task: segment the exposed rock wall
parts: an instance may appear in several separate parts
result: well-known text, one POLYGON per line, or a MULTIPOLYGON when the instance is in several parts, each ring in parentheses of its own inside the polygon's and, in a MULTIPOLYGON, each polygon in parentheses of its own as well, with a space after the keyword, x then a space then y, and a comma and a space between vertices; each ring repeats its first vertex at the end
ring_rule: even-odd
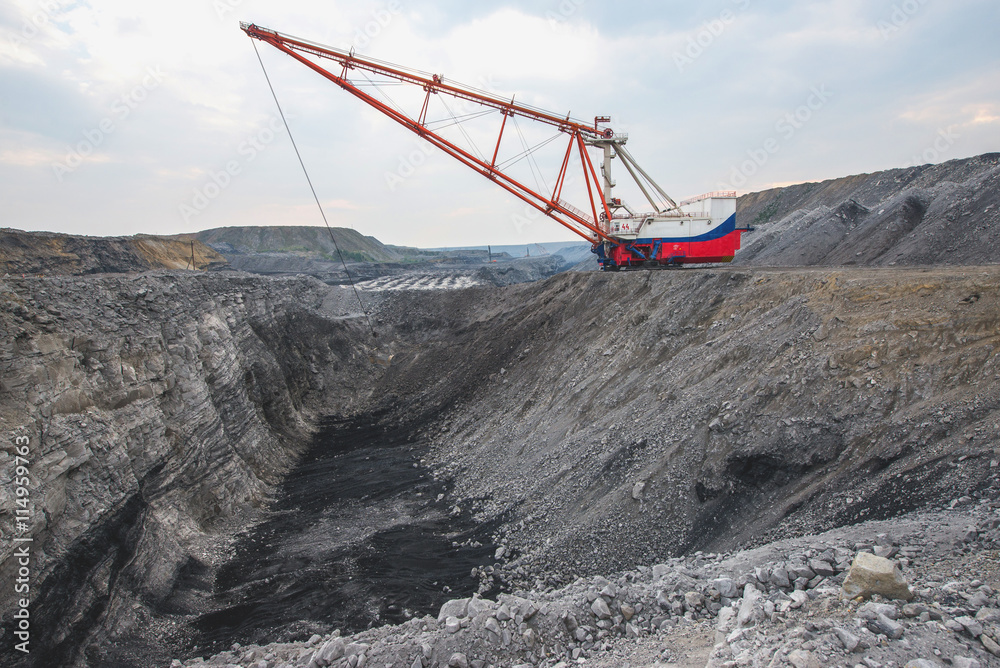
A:
MULTIPOLYGON (((32 658, 70 666, 85 635, 90 665, 106 665, 103 652, 140 649, 151 624, 168 608, 175 579, 212 561, 217 537, 250 518, 295 459, 311 431, 313 413, 349 413, 362 402, 378 367, 368 363, 364 331, 337 301, 339 293, 310 278, 270 280, 240 275, 157 274, 87 278, 18 279, 0 282, 0 361, 3 370, 0 418, 5 437, 0 448, 0 527, 14 526, 13 446, 15 434, 31 437, 32 600, 39 611, 34 632, 46 641, 36 646, 32 658)), ((0 545, 0 581, 13 582, 16 567, 11 540, 0 545)), ((5 586, 0 594, 0 609, 11 612, 13 589, 5 586)))
MULTIPOLYGON (((567 273, 533 284, 444 292, 364 293, 379 332, 377 351, 348 289, 304 278, 268 279, 236 274, 116 276, 10 280, 0 283, 3 456, 0 465, 0 526, 11 527, 11 451, 16 433, 33 437, 33 534, 38 634, 50 646, 37 665, 135 665, 146 643, 170 634, 172 617, 198 604, 177 599, 176 581, 210 577, 222 537, 253 516, 299 452, 315 415, 366 412, 392 424, 422 427, 434 446, 424 462, 448 488, 442 503, 500 523, 500 578, 534 585, 535 578, 564 581, 579 573, 605 573, 695 550, 717 550, 943 504, 960 495, 996 496, 1000 414, 1000 268, 723 270, 609 274, 567 273)), ((0 581, 11 581, 13 563, 5 552, 0 581)), ((1 590, 6 613, 12 608, 9 590, 1 590)))

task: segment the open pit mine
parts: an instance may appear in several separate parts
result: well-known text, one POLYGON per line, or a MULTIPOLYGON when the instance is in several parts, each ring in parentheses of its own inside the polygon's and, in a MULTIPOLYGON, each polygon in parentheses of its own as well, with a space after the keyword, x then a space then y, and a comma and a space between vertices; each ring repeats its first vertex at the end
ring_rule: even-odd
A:
POLYGON ((1000 266, 996 266, 998 155, 755 193, 739 199, 737 214, 753 224, 732 266, 611 272, 547 257, 499 262, 426 255, 424 264, 357 259, 369 282, 356 293, 326 268, 296 273, 293 256, 264 258, 268 272, 234 271, 229 256, 253 271, 256 256, 236 239, 178 243, 171 263, 193 254, 195 271, 112 244, 139 266, 107 267, 100 252, 52 252, 54 242, 3 229, 5 255, 0 291, 0 665, 13 667, 468 668, 602 666, 839 666, 854 667, 1000 666, 1000 266))

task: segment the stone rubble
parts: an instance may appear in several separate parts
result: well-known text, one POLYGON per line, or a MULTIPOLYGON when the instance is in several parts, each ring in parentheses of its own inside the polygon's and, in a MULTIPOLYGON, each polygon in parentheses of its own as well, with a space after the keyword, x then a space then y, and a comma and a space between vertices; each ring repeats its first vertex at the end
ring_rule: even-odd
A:
MULTIPOLYGON (((998 375, 994 350, 1000 271, 993 266, 967 270, 743 270, 569 275, 497 292, 478 288, 434 294, 364 293, 379 333, 377 350, 349 292, 303 279, 266 280, 227 275, 4 279, 0 284, 5 400, 0 416, 11 427, 49 426, 38 465, 38 574, 43 579, 68 557, 67 547, 110 526, 134 527, 133 535, 100 556, 127 566, 110 607, 102 607, 109 575, 95 562, 67 606, 66 628, 94 620, 83 651, 91 655, 169 636, 171 623, 143 603, 170 597, 181 566, 192 559, 209 569, 224 559, 227 518, 243 523, 247 507, 263 506, 318 415, 384 410, 387 423, 422 417, 418 437, 433 442, 422 464, 449 488, 444 504, 497 528, 495 562, 476 567, 473 590, 517 592, 539 608, 567 595, 566 638, 512 615, 487 629, 477 623, 489 604, 467 606, 450 635, 436 620, 419 646, 440 665, 462 652, 469 661, 604 662, 673 661, 715 633, 716 620, 738 618, 749 585, 748 626, 726 632, 745 661, 776 646, 824 662, 817 648, 797 647, 792 627, 773 645, 775 620, 816 622, 857 555, 864 551, 897 562, 921 612, 891 620, 904 628, 896 641, 854 616, 832 619, 866 646, 873 638, 894 649, 937 627, 992 657, 996 622, 978 618, 983 608, 997 609, 989 558, 976 576, 941 572, 931 585, 911 574, 938 556, 970 561, 987 554, 1000 535, 998 516, 980 511, 997 497, 998 375), (769 554, 732 551, 874 519, 894 518, 916 507, 966 519, 943 539, 932 524, 902 532, 895 518, 866 533, 769 554), (489 653, 477 653, 467 641, 471 632, 496 635, 489 653), (451 642, 451 653, 434 654, 435 646, 451 642), (622 573, 597 584, 595 574, 622 573)), ((366 650, 335 661, 397 662, 399 655, 374 630, 366 650)), ((301 647, 283 663, 308 658, 333 638, 324 626, 320 646, 301 647)), ((275 663, 268 651, 238 657, 241 664, 275 663)), ((9 546, 0 559, 11 568, 9 546)))
POLYGON ((494 601, 476 597, 445 602, 437 617, 416 617, 400 625, 373 629, 348 637, 313 638, 306 642, 237 649, 209 658, 174 662, 175 667, 221 666, 228 668, 475 668, 601 666, 695 666, 709 668, 821 668, 900 668, 1000 666, 1000 567, 997 563, 998 540, 978 542, 968 551, 966 523, 987 528, 1000 513, 1000 500, 954 510, 906 516, 905 521, 873 522, 730 554, 696 554, 603 577, 580 578, 565 587, 499 594, 494 601), (858 593, 851 584, 863 579, 857 571, 875 567, 877 573, 890 574, 897 598, 869 591, 858 593), (887 565, 871 551, 878 541, 912 555, 887 565), (702 638, 703 652, 678 653, 678 638, 702 638))

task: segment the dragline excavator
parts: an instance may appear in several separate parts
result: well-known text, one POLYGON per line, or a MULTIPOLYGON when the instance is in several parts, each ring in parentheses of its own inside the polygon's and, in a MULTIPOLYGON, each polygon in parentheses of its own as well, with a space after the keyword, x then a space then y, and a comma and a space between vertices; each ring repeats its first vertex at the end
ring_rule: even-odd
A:
MULTIPOLYGON (((287 54, 537 210, 590 242, 603 270, 666 267, 688 264, 730 262, 739 248, 743 229, 736 227, 736 193, 727 191, 709 193, 677 203, 652 179, 625 147, 629 135, 611 129, 609 116, 597 116, 592 124, 531 106, 446 79, 440 75, 421 72, 291 36, 248 23, 239 24, 246 34, 287 54), (535 149, 528 147, 517 123, 518 117, 545 126, 556 135, 545 144, 561 136, 567 144, 554 184, 529 186, 524 178, 515 178, 510 169, 511 160, 498 160, 505 135, 514 125, 525 149, 518 159, 528 156, 535 149), (500 122, 492 152, 459 145, 459 140, 446 138, 441 122, 432 120, 428 111, 434 98, 483 111, 462 115, 471 118, 498 111, 500 122), (638 212, 613 194, 612 160, 617 158, 652 208, 651 212, 638 212), (374 79, 410 90, 420 107, 408 110, 385 95, 374 79), (602 175, 599 179, 589 149, 599 151, 602 175), (579 198, 576 207, 568 201, 571 182, 579 198)), ((464 119, 452 114, 455 125, 464 119)))

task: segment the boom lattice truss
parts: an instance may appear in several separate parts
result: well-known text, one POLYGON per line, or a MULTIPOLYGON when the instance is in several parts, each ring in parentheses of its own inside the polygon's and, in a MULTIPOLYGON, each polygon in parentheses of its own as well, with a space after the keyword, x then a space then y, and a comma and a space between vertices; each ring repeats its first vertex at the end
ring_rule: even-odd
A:
POLYGON ((591 242, 617 242, 608 234, 607 221, 612 219, 613 202, 609 202, 610 189, 603 189, 587 149, 588 145, 612 142, 621 150, 613 132, 599 127, 599 122, 608 118, 597 118, 593 125, 538 109, 448 80, 441 76, 412 70, 284 34, 252 24, 241 23, 241 28, 249 36, 268 44, 292 57, 441 150, 492 181, 529 205, 591 242), (550 193, 529 186, 507 173, 497 159, 509 120, 517 116, 545 124, 569 136, 560 170, 550 193), (487 161, 450 141, 428 126, 427 116, 431 95, 443 95, 500 111, 502 118, 491 160, 487 161), (353 71, 367 72, 421 88, 424 93, 423 105, 415 115, 380 100, 360 88, 348 75, 353 71), (590 210, 590 215, 562 200, 563 189, 572 166, 577 160, 583 175, 583 181, 590 210), (337 66, 328 69, 320 64, 329 60, 337 66))

